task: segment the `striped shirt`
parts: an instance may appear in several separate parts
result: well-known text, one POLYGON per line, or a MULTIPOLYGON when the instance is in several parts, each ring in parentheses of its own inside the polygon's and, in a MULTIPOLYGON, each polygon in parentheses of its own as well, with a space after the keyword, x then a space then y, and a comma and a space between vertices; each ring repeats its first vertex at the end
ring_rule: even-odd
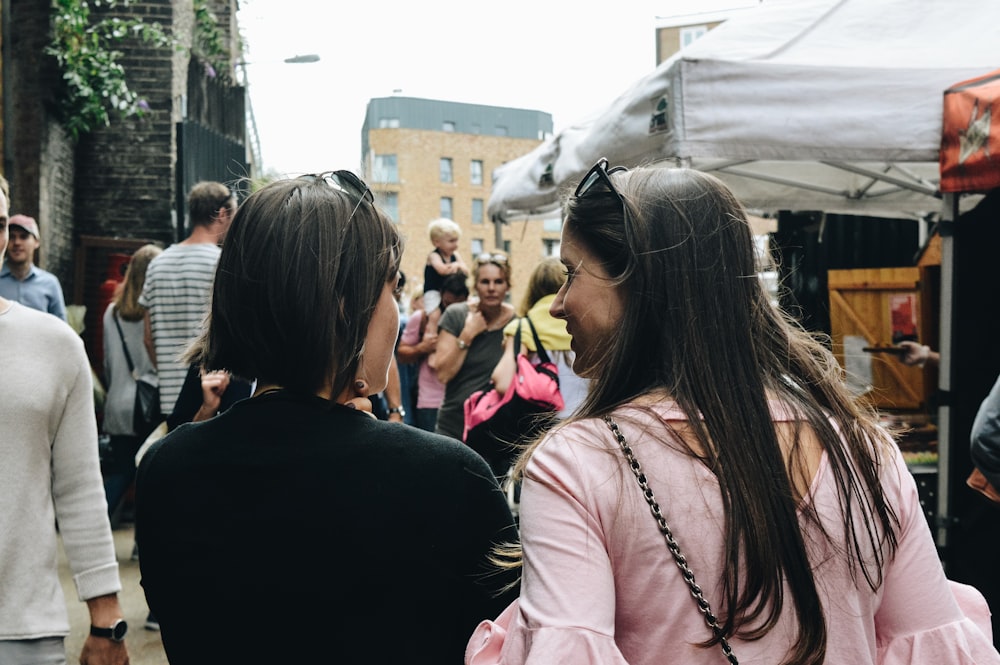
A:
POLYGON ((189 367, 178 359, 190 343, 200 334, 209 306, 212 285, 220 251, 219 247, 211 243, 174 244, 150 262, 139 303, 149 310, 152 335, 159 378, 161 408, 165 415, 171 413, 189 367))

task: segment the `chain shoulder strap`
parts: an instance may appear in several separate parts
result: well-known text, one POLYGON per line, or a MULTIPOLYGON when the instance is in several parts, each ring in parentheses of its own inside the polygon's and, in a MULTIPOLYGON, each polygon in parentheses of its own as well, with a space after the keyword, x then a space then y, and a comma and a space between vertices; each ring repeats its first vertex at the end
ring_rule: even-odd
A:
POLYGON ((694 575, 679 547, 663 515, 639 463, 616 422, 609 416, 604 416, 604 420, 615 437, 639 486, 670 552, 684 579, 699 610, 715 636, 719 637, 722 650, 730 665, 738 665, 738 661, 727 639, 723 636, 716 617, 696 580, 694 575))

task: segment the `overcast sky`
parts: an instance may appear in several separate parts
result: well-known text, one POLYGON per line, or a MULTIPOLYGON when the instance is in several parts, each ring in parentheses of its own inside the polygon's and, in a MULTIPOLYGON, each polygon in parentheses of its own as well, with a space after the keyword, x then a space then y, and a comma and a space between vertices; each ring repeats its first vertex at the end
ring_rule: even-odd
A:
POLYGON ((507 0, 499 4, 462 0, 379 0, 351 3, 322 0, 241 0, 239 22, 248 47, 247 66, 252 104, 260 134, 264 169, 285 174, 360 167, 361 129, 369 98, 397 95, 540 110, 552 114, 556 131, 594 115, 655 66, 655 18, 725 5, 746 5, 749 0, 622 0, 594 5, 538 0, 507 0), (284 64, 285 57, 318 54, 321 61, 310 64, 284 64))

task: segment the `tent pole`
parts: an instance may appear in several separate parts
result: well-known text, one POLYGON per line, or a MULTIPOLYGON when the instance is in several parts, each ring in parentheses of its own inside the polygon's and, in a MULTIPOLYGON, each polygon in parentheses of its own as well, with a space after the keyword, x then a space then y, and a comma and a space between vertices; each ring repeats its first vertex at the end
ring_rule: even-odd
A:
MULTIPOLYGON (((940 335, 939 348, 939 394, 946 396, 953 394, 952 368, 954 323, 953 300, 955 281, 955 239, 952 229, 958 213, 958 194, 944 193, 942 204, 942 222, 939 226, 942 244, 939 326, 940 335)), ((937 523, 936 538, 939 551, 943 551, 948 545, 949 530, 952 522, 951 511, 950 465, 951 429, 951 408, 949 399, 942 399, 938 409, 938 460, 937 483, 937 523)))

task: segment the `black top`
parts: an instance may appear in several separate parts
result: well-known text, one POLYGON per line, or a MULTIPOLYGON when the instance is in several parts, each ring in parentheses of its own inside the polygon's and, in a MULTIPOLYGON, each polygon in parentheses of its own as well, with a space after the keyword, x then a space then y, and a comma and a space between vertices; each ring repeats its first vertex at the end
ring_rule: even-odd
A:
POLYGON ((142 581, 149 607, 160 623, 165 651, 172 665, 192 663, 462 663, 467 640, 480 620, 495 618, 517 595, 517 588, 497 595, 502 587, 516 578, 516 572, 499 572, 485 560, 494 544, 517 539, 509 508, 486 462, 469 448, 456 441, 401 424, 385 422, 316 397, 300 397, 281 391, 242 401, 208 422, 184 424, 154 444, 143 458, 138 472, 136 495, 136 537, 139 544, 142 581))
MULTIPOLYGON (((166 418, 169 432, 185 422, 190 422, 201 407, 204 399, 201 384, 201 369, 199 363, 191 363, 181 389, 172 411, 166 418)), ((233 403, 251 396, 251 382, 233 376, 220 399, 219 412, 226 411, 233 403)))

